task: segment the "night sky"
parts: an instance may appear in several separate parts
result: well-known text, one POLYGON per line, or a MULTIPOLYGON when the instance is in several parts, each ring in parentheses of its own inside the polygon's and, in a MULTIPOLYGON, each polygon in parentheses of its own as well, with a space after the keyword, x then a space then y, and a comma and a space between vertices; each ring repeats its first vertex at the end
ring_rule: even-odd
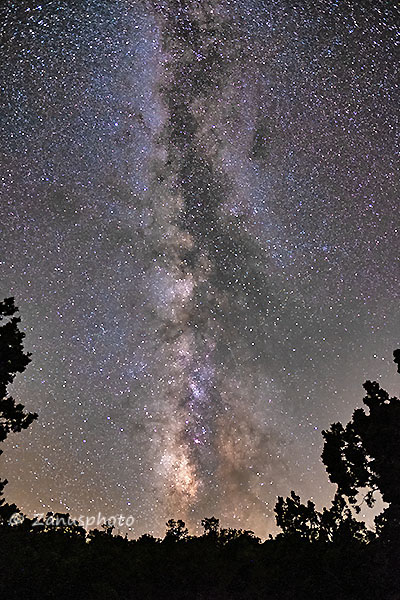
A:
POLYGON ((28 514, 50 510, 78 515, 134 515, 134 537, 146 531, 162 536, 167 518, 183 518, 193 531, 203 517, 216 515, 224 525, 252 529, 262 537, 273 531, 275 498, 292 490, 326 504, 334 494, 320 459, 323 430, 336 420, 347 421, 363 398, 362 381, 373 378, 394 394, 396 374, 391 352, 399 345, 398 165, 396 156, 398 112, 396 38, 399 16, 392 2, 324 1, 145 1, 112 0, 47 1, 3 0, 0 5, 0 298, 15 296, 32 362, 14 384, 12 394, 40 417, 27 431, 8 437, 1 461, 1 475, 9 480, 5 497, 28 514))

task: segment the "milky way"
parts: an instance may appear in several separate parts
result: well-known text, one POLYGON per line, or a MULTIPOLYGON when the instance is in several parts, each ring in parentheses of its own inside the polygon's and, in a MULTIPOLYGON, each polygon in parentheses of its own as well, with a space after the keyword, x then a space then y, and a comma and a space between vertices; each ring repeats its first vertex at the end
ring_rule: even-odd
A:
POLYGON ((194 530, 203 516, 217 515, 225 525, 254 529, 261 537, 272 531, 274 500, 292 489, 319 502, 328 502, 332 491, 320 463, 322 432, 332 421, 348 419, 362 397, 361 383, 367 378, 380 380, 389 391, 396 381, 390 355, 399 342, 398 303, 398 220, 395 38, 397 13, 383 1, 367 7, 355 3, 215 2, 10 2, 1 4, 1 218, 0 294, 16 296, 33 361, 12 393, 40 416, 28 431, 8 440, 2 459, 2 473, 8 478, 7 497, 28 513, 55 510, 80 514, 134 515, 133 536, 148 530, 160 535, 168 518, 183 518, 194 530))

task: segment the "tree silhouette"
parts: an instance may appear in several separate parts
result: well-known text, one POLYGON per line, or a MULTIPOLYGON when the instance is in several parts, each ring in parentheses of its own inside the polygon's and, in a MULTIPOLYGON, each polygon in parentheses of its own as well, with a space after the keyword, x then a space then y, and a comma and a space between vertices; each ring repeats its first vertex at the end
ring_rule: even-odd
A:
MULTIPOLYGON (((301 503, 300 498, 293 490, 288 498, 279 497, 275 506, 276 522, 286 537, 294 536, 312 542, 319 540, 329 542, 351 538, 370 542, 374 535, 361 523, 354 518, 346 500, 359 512, 361 507, 357 503, 357 497, 361 489, 365 494, 363 500, 371 507, 375 501, 374 492, 380 490, 383 500, 390 505, 375 521, 378 535, 393 539, 400 536, 400 399, 392 397, 375 382, 367 381, 363 386, 367 393, 363 400, 369 411, 368 415, 363 409, 357 409, 353 414, 352 420, 344 427, 340 422, 332 424, 329 430, 322 432, 325 440, 322 456, 330 480, 338 486, 331 508, 318 512, 310 499, 306 504, 301 503)), ((395 350, 393 354, 400 371, 400 350, 395 350)))
POLYGON ((312 541, 318 538, 318 529, 320 522, 320 514, 316 511, 314 503, 309 500, 306 505, 302 504, 299 497, 292 490, 291 496, 284 500, 283 497, 279 497, 274 510, 276 514, 276 520, 277 524, 282 530, 284 535, 296 535, 306 539, 312 541))
POLYGON ((10 432, 17 432, 27 428, 37 418, 37 414, 29 413, 24 413, 24 406, 21 404, 16 404, 11 396, 7 397, 7 388, 14 380, 17 373, 22 373, 30 361, 31 353, 24 353, 23 342, 25 334, 19 330, 18 326, 20 319, 16 314, 18 310, 14 303, 14 298, 7 298, 2 302, 0 302, 0 323, 5 319, 9 318, 4 324, 0 325, 0 442, 5 440, 10 432))
POLYGON ((320 541, 325 542, 337 542, 352 539, 363 541, 368 541, 372 539, 372 534, 367 529, 364 523, 360 522, 355 519, 344 498, 340 494, 336 494, 329 509, 324 507, 322 512, 317 511, 313 502, 308 499, 307 504, 303 504, 293 490, 288 498, 279 497, 275 507, 277 525, 281 528, 284 536, 294 536, 310 542, 320 541))
POLYGON ((397 365, 397 369, 400 374, 400 349, 398 349, 393 352, 394 357, 394 361, 397 365))
POLYGON ((179 520, 175 521, 174 519, 170 519, 166 524, 167 528, 166 533, 164 540, 168 542, 173 541, 181 541, 188 538, 188 530, 185 525, 185 521, 179 520))
MULTIPOLYGON (((344 427, 341 423, 334 423, 329 430, 323 432, 325 441, 322 459, 327 469, 330 480, 338 485, 338 492, 348 497, 351 503, 355 504, 357 494, 361 488, 369 488, 366 500, 370 506, 373 502, 373 492, 379 489, 385 501, 391 503, 400 504, 400 400, 395 397, 390 398, 388 393, 376 382, 366 381, 363 386, 367 393, 363 400, 369 411, 369 415, 362 409, 357 409, 353 414, 352 420, 344 427)), ((398 357, 398 350, 393 354, 398 357)))
POLYGON ((218 537, 219 531, 219 519, 218 519, 214 517, 209 517, 211 518, 204 518, 201 522, 201 524, 204 529, 204 535, 207 535, 215 539, 218 537))
POLYGON ((86 537, 86 531, 83 526, 79 524, 79 522, 71 518, 70 513, 58 513, 48 512, 44 518, 35 520, 35 527, 37 532, 55 535, 55 534, 73 538, 77 536, 86 537))
MULTIPOLYGON (((19 309, 15 306, 14 298, 10 297, 3 300, 0 304, 0 346, 0 442, 4 441, 11 432, 18 432, 28 427, 37 417, 37 413, 26 413, 22 404, 16 404, 14 399, 7 395, 7 389, 18 373, 22 373, 30 361, 30 353, 25 353, 23 346, 24 333, 19 330, 20 319, 17 315, 19 309)), ((8 519, 14 506, 10 506, 4 503, 4 499, 0 499, 0 518, 4 521, 8 519)), ((0 497, 7 482, 3 479, 0 483, 0 497)))
MULTIPOLYGON (((369 507, 375 502, 374 491, 380 491, 385 502, 389 503, 389 508, 375 521, 381 530, 388 523, 400 530, 400 399, 391 396, 375 382, 367 381, 363 386, 367 393, 363 400, 370 413, 361 408, 356 410, 353 414, 352 420, 344 427, 341 423, 332 424, 330 430, 322 432, 325 440, 322 458, 331 481, 337 485, 338 493, 348 498, 358 512, 357 495, 362 490, 366 491, 364 499, 369 507)), ((400 364, 400 350, 394 350, 394 363, 400 364)))

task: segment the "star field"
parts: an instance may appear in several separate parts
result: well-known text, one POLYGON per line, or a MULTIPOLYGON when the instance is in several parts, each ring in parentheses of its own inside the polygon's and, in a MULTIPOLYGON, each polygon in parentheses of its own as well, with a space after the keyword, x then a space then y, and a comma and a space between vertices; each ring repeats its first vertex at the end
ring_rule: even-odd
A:
POLYGON ((398 137, 396 40, 398 13, 389 3, 317 2, 214 2, 50 1, 44 3, 6 0, 0 7, 1 106, 0 143, 0 296, 15 296, 33 361, 14 385, 12 394, 40 417, 27 431, 8 439, 2 459, 2 475, 9 480, 5 496, 27 513, 68 510, 73 514, 134 515, 133 536, 149 531, 161 536, 167 518, 182 518, 194 529, 203 517, 215 514, 227 526, 250 528, 263 537, 273 530, 275 497, 295 490, 319 503, 328 502, 332 491, 320 462, 322 431, 334 421, 347 419, 361 401, 363 380, 376 379, 392 392, 395 379, 391 353, 399 344, 399 298, 397 141, 398 137))

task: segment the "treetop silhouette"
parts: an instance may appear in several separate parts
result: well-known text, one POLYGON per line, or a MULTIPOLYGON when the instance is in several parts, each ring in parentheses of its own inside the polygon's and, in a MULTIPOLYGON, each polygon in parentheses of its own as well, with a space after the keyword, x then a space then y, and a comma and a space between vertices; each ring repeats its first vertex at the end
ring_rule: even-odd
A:
MULTIPOLYGON (((340 423, 333 423, 328 431, 322 431, 325 441, 322 458, 331 481, 337 485, 338 493, 347 497, 350 503, 359 511, 356 497, 361 490, 366 490, 365 500, 368 506, 372 506, 374 502, 374 491, 380 491, 385 502, 400 506, 400 400, 389 395, 377 382, 366 381, 363 386, 366 392, 363 401, 368 410, 361 408, 354 411, 351 421, 345 427, 340 423)), ((395 350, 394 355, 394 362, 399 362, 400 350, 395 350)))
MULTIPOLYGON (((16 404, 14 399, 7 395, 7 388, 14 380, 17 374, 23 372, 30 361, 30 353, 24 352, 23 341, 25 334, 19 330, 20 317, 16 316, 19 311, 14 302, 14 298, 10 297, 0 302, 0 442, 4 441, 11 432, 18 432, 29 427, 38 415, 34 413, 24 413, 24 406, 20 403, 16 404)), ((5 504, 4 499, 0 499, 0 519, 7 521, 13 513, 17 512, 17 506, 5 504)), ((0 485, 0 497, 2 496, 7 480, 1 480, 0 485)), ((0 450, 0 455, 4 451, 0 450)))
POLYGON ((10 432, 18 432, 28 427, 37 417, 37 413, 25 413, 23 404, 16 404, 14 400, 11 396, 7 396, 7 388, 14 380, 17 374, 23 372, 30 361, 31 353, 24 353, 23 340, 26 334, 19 330, 20 317, 16 316, 18 309, 15 305, 13 297, 4 299, 0 304, 0 323, 6 320, 6 323, 0 325, 0 442, 4 441, 10 432))

